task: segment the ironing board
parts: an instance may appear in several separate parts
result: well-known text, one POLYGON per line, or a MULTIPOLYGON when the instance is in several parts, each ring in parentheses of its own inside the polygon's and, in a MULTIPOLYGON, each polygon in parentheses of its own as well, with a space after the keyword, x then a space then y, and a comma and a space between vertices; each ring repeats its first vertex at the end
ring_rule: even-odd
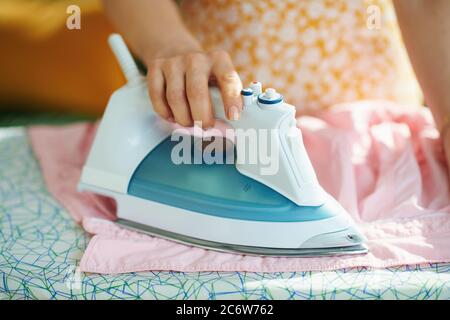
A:
MULTIPOLYGON (((72 220, 67 212, 52 197, 47 191, 41 176, 38 164, 33 156, 24 127, 0 128, 0 299, 450 299, 450 264, 438 264, 420 265, 374 270, 363 268, 346 269, 328 272, 256 273, 228 272, 224 273, 212 272, 191 273, 169 272, 148 272, 114 275, 82 274, 77 267, 90 237, 72 220)), ((17 124, 13 117, 7 120, 4 116, 0 121, 0 126, 17 124)), ((40 117, 37 122, 61 123, 61 119, 40 117)), ((22 117, 18 124, 28 123, 22 117)), ((67 118, 62 118, 62 122, 67 122, 67 118)))

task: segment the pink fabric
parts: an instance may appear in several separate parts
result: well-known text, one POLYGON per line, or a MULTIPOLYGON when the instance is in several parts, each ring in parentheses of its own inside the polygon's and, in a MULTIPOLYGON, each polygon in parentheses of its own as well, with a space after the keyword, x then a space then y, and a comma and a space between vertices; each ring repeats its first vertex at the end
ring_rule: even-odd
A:
POLYGON ((322 184, 348 211, 368 239, 370 254, 353 257, 297 258, 252 257, 235 254, 220 253, 182 245, 126 230, 114 224, 114 203, 108 199, 89 194, 77 194, 76 187, 80 173, 95 131, 95 124, 79 124, 63 127, 36 127, 29 129, 33 148, 40 163, 45 181, 50 191, 70 213, 93 236, 81 261, 81 270, 85 272, 116 273, 150 270, 199 271, 245 271, 268 272, 326 270, 359 266, 376 267, 450 261, 450 200, 448 176, 443 150, 428 109, 413 109, 382 101, 366 101, 350 104, 338 105, 318 118, 306 117, 299 118, 299 126, 302 130, 306 147, 322 184))

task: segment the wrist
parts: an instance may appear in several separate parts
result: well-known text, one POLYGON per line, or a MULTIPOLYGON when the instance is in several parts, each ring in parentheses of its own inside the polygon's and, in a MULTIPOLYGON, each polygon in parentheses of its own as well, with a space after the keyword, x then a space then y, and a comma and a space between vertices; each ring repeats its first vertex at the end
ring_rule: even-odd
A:
POLYGON ((192 37, 179 37, 177 38, 167 38, 163 40, 158 42, 154 42, 145 47, 142 51, 142 58, 144 62, 148 65, 152 61, 156 59, 173 57, 179 55, 181 55, 193 52, 203 52, 201 45, 192 37))

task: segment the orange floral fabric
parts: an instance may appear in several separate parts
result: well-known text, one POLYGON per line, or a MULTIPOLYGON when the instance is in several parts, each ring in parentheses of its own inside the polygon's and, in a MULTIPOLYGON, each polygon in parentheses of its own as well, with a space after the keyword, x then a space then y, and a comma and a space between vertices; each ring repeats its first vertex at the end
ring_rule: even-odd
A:
POLYGON ((182 14, 187 25, 208 50, 222 48, 229 52, 245 84, 255 79, 263 82, 265 86, 272 86, 284 94, 289 102, 301 110, 312 111, 325 108, 336 103, 365 99, 387 99, 398 102, 416 104, 421 103, 421 95, 402 43, 392 4, 389 0, 289 0, 186 0, 181 3, 182 14), (373 28, 371 26, 371 17, 380 23, 373 28))

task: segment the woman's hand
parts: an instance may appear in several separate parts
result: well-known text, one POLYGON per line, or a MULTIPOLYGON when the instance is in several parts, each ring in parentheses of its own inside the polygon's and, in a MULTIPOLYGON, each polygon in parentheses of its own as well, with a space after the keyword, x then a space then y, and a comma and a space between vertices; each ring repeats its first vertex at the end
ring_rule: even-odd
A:
POLYGON ((164 56, 146 60, 148 71, 147 77, 149 92, 154 110, 162 117, 170 121, 174 121, 183 126, 188 127, 197 122, 204 128, 209 128, 213 126, 215 120, 210 98, 208 86, 212 79, 216 82, 221 92, 226 114, 229 120, 238 120, 242 107, 242 101, 240 95, 242 84, 229 55, 224 51, 214 51, 207 53, 199 51, 192 51, 187 53, 164 56))
POLYGON ((136 54, 143 59, 148 68, 148 83, 150 95, 155 111, 165 119, 172 119, 183 126, 192 126, 195 121, 200 121, 203 128, 214 126, 214 118, 208 88, 208 83, 211 77, 215 79, 221 91, 226 114, 230 120, 237 119, 242 109, 242 102, 240 96, 242 84, 228 54, 223 51, 203 52, 199 43, 184 25, 175 2, 171 0, 103 0, 103 8, 117 28, 125 37, 136 54))

